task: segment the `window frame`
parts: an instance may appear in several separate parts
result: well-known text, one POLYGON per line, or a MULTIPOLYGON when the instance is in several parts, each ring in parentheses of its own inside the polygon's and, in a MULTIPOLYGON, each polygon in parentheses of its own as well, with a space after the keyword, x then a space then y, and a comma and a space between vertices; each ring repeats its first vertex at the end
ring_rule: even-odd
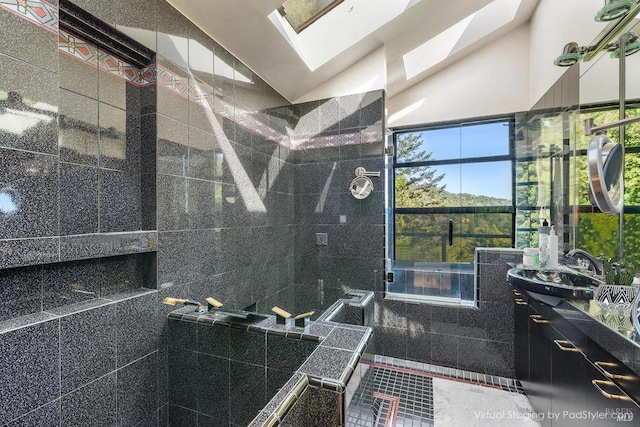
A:
MULTIPOLYGON (((390 130, 388 145, 393 145, 393 156, 389 156, 386 162, 387 180, 387 192, 385 211, 388 218, 384 219, 387 225, 386 272, 392 275, 386 274, 384 293, 386 298, 390 299, 432 304, 442 304, 463 307, 477 307, 478 301, 477 284, 474 279, 474 291, 473 300, 451 297, 442 297, 390 291, 389 284, 393 282, 396 263, 406 262, 396 260, 396 215, 409 214, 427 215, 436 214, 509 214, 511 218, 511 235, 487 235, 487 237, 502 238, 510 238, 512 248, 515 244, 516 234, 516 215, 515 128, 516 120, 514 114, 505 115, 466 120, 459 120, 428 125, 399 127, 390 130), (498 162, 505 161, 510 162, 511 176, 511 204, 507 206, 469 206, 447 207, 423 207, 397 208, 395 202, 396 170, 400 168, 413 167, 423 167, 447 165, 460 165, 476 163, 498 162), (452 159, 417 161, 410 162, 397 160, 398 139, 403 135, 447 128, 460 128, 464 126, 476 126, 493 123, 504 123, 508 125, 508 153, 483 157, 478 156, 452 159)), ((445 262, 427 261, 426 264, 437 264, 459 265, 467 264, 460 262, 445 262)))

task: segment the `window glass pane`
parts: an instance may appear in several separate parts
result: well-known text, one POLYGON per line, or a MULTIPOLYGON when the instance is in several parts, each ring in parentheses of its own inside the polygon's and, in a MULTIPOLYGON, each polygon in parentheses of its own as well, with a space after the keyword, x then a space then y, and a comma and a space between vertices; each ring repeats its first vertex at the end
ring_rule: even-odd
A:
POLYGON ((465 163, 460 165, 461 170, 460 179, 461 206, 510 206, 512 199, 512 170, 510 161, 503 161, 501 162, 491 162, 465 163))
POLYGON ((487 124, 468 126, 461 126, 461 149, 460 158, 485 157, 509 154, 509 134, 510 130, 509 123, 505 122, 496 122, 487 124))
POLYGON ((434 161, 460 158, 460 127, 454 127, 454 128, 438 129, 426 131, 399 134, 397 140, 397 149, 396 158, 398 163, 418 161, 434 161))
POLYGON ((452 263, 467 262, 473 262, 473 255, 475 247, 511 247, 512 231, 512 216, 508 213, 477 213, 473 214, 399 214, 395 216, 395 260, 400 261, 425 262, 423 261, 452 263), (453 219, 453 245, 449 244, 449 219, 453 219))
MULTIPOLYGON (((640 154, 627 152, 624 157, 625 170, 624 177, 624 202, 626 206, 640 206, 640 175, 638 172, 640 169, 640 154)), ((625 252, 628 250, 625 246, 625 252)))
POLYGON ((407 168, 399 167, 395 169, 395 206, 398 208, 421 207, 450 206, 459 206, 460 172, 460 165, 442 165, 438 166, 428 166, 407 168))
POLYGON ((618 215, 607 215, 599 213, 579 213, 577 220, 578 228, 576 246, 596 256, 603 255, 610 257, 616 257, 618 253, 618 215))

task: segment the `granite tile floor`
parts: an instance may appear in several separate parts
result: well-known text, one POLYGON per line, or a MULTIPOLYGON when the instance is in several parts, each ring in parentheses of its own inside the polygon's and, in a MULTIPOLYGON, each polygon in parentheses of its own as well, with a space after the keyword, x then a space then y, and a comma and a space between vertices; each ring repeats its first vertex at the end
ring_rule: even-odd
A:
POLYGON ((416 364, 393 359, 392 364, 381 363, 377 361, 363 360, 360 365, 361 372, 360 381, 348 404, 346 415, 346 425, 350 427, 454 427, 463 426, 492 427, 539 426, 539 421, 526 396, 522 392, 516 381, 484 376, 476 376, 472 379, 473 374, 455 371, 455 375, 450 375, 446 368, 439 368, 432 365, 416 364))

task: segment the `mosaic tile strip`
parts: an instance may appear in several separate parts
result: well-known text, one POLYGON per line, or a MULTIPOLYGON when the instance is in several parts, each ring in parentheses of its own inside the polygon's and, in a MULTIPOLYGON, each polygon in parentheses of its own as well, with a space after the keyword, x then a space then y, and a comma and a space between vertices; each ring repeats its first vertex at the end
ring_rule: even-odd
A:
POLYGON ((56 7, 44 1, 34 0, 0 0, 0 8, 4 9, 45 29, 56 34, 58 30, 58 11, 56 7))
POLYGON ((95 67, 98 65, 98 59, 99 53, 97 47, 73 35, 72 35, 61 29, 58 36, 58 47, 59 51, 79 60, 95 67))
POLYGON ((80 38, 61 29, 58 36, 58 47, 59 51, 94 67, 99 66, 100 70, 127 81, 138 86, 144 86, 156 83, 156 66, 153 65, 140 69, 104 51, 99 50, 96 46, 80 38))

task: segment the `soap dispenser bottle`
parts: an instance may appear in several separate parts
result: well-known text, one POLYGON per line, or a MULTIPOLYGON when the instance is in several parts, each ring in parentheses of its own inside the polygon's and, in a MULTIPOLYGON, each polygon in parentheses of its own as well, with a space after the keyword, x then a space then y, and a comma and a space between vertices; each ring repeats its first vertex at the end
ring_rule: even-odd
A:
POLYGON ((538 244, 539 254, 539 263, 540 267, 547 267, 548 261, 548 251, 549 243, 548 241, 550 228, 547 220, 543 219, 542 225, 538 229, 538 236, 539 240, 538 244))
POLYGON ((548 253, 547 268, 558 268, 558 237, 556 233, 555 226, 552 226, 548 237, 548 253))

